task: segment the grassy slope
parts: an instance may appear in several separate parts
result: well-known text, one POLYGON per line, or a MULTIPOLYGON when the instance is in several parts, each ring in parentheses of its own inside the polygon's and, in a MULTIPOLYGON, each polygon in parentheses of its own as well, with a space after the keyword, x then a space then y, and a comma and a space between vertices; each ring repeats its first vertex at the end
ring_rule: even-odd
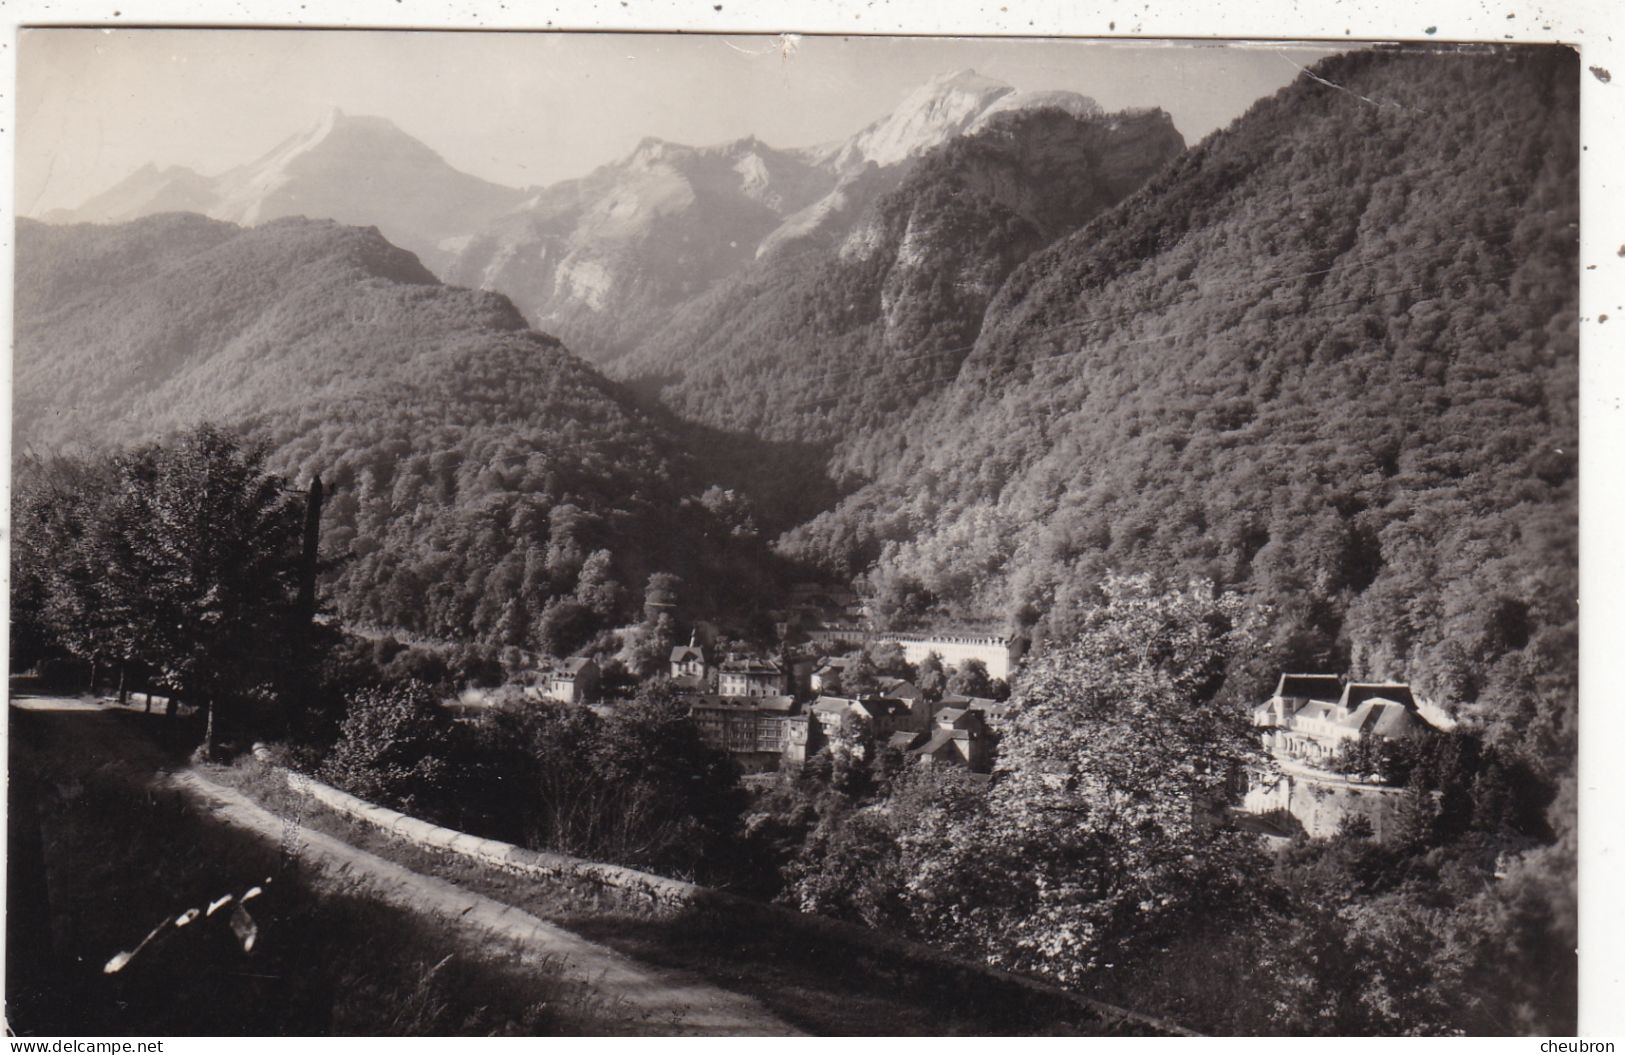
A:
POLYGON ((37 821, 49 910, 29 902, 30 884, 10 884, 9 920, 42 913, 50 940, 17 952, 8 972, 7 1012, 10 1025, 22 1035, 405 1035, 570 1034, 639 1031, 645 1024, 626 1021, 614 1001, 566 977, 561 966, 524 968, 502 945, 470 940, 376 901, 359 888, 321 891, 278 848, 216 822, 181 797, 151 784, 155 766, 180 760, 151 736, 161 719, 121 714, 74 716, 72 720, 115 722, 122 741, 117 758, 77 737, 58 718, 11 711, 11 846, 26 845, 28 819, 37 821), (172 913, 262 881, 274 877, 256 911, 262 938, 251 957, 198 937, 144 954, 117 976, 105 976, 100 969, 116 951, 131 949, 151 927, 172 913))

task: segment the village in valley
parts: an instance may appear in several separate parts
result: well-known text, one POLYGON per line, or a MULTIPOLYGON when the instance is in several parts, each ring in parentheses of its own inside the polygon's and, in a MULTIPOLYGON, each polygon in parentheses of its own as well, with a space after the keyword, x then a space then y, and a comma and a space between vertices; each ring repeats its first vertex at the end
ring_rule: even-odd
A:
MULTIPOLYGON (((891 752, 897 762, 958 767, 984 783, 990 778, 1029 641, 1019 633, 990 633, 972 629, 891 631, 870 627, 868 606, 849 588, 800 582, 790 588, 786 607, 773 613, 778 645, 772 651, 727 638, 714 623, 700 622, 689 630, 688 641, 670 647, 667 668, 646 680, 667 681, 705 742, 730 754, 746 775, 794 771, 822 752, 868 758, 891 752)), ((1249 712, 1266 760, 1237 775, 1246 792, 1226 814, 1230 822, 1283 846, 1295 837, 1328 838, 1352 825, 1379 842, 1398 836, 1408 757, 1421 739, 1455 728, 1456 722, 1403 683, 1361 681, 1331 673, 1282 673, 1273 693, 1249 712)), ((631 688, 619 659, 608 660, 622 675, 610 680, 597 660, 583 655, 560 659, 530 656, 514 680, 533 703, 581 704, 608 713, 631 688)), ((492 693, 472 688, 458 703, 478 709, 492 693)), ((628 638, 641 630, 636 625, 619 632, 628 638)))
MULTIPOLYGON (((953 765, 984 776, 992 770, 998 723, 1007 715, 1012 679, 1027 643, 1020 635, 977 632, 890 632, 868 628, 866 609, 852 590, 806 582, 791 587, 785 608, 772 612, 778 644, 771 652, 727 637, 707 621, 690 628, 687 642, 671 646, 665 675, 707 743, 729 752, 748 775, 801 765, 821 752, 855 752, 860 757, 879 751, 894 751, 927 764, 953 765)), ((528 699, 613 708, 615 696, 598 661, 586 656, 555 659, 532 656, 517 677, 528 699)), ((477 690, 462 695, 460 703, 477 705, 488 695, 477 690)), ((635 636, 641 628, 627 627, 620 635, 635 636)))

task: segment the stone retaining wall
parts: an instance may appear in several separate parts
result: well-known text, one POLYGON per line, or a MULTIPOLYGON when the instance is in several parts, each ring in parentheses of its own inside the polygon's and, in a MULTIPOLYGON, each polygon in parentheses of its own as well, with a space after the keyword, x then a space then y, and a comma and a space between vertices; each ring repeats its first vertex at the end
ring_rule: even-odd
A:
MULTIPOLYGON (((542 878, 583 880, 627 892, 656 903, 678 907, 734 896, 704 887, 619 866, 583 860, 556 853, 533 850, 439 826, 369 802, 292 770, 285 772, 290 788, 341 814, 360 820, 390 835, 421 848, 472 858, 513 873, 534 875, 542 878)), ((255 756, 265 763, 270 760, 257 750, 255 756)))
POLYGON ((1405 789, 1375 784, 1357 784, 1338 779, 1317 780, 1305 774, 1281 773, 1270 783, 1260 783, 1248 790, 1243 808, 1252 813, 1291 815, 1310 838, 1321 839, 1335 835, 1346 816, 1361 816, 1370 822, 1376 842, 1386 842, 1400 835, 1403 829, 1400 813, 1405 789))

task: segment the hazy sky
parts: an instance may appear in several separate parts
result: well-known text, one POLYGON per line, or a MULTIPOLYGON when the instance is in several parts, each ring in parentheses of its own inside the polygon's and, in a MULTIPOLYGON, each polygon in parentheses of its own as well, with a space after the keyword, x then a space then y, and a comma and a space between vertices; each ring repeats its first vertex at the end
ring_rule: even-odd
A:
POLYGON ((1191 143, 1226 123, 1328 51, 1310 48, 1167 45, 977 38, 802 37, 791 48, 777 38, 687 35, 235 30, 89 30, 27 30, 21 36, 18 77, 17 208, 24 216, 80 203, 147 163, 182 164, 209 175, 254 159, 336 106, 349 113, 386 116, 464 171, 511 186, 548 184, 622 157, 646 134, 699 146, 753 133, 773 146, 804 146, 846 136, 893 108, 911 89, 932 76, 969 67, 1023 89, 1069 88, 1093 97, 1108 109, 1161 105, 1191 143))

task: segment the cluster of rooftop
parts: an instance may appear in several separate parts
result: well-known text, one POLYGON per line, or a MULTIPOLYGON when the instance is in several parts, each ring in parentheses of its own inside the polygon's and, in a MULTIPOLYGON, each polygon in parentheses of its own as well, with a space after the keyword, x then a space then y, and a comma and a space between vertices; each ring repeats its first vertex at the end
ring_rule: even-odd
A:
POLYGON ((948 696, 933 704, 919 687, 900 677, 878 677, 875 691, 847 694, 833 688, 848 661, 831 657, 813 670, 811 661, 729 655, 713 665, 704 646, 691 643, 671 650, 671 676, 687 693, 691 718, 707 741, 731 752, 748 771, 773 770, 786 763, 799 765, 829 745, 855 740, 850 746, 862 752, 864 743, 893 747, 928 763, 958 764, 978 773, 991 769, 990 719, 1003 718, 1005 705, 990 699, 948 696))

